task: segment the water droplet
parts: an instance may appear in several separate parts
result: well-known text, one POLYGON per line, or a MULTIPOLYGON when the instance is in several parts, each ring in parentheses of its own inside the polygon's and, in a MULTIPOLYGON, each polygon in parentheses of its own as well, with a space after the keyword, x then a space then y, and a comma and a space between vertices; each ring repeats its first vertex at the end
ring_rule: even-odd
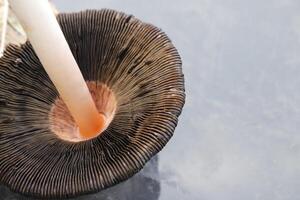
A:
POLYGON ((21 63, 22 63, 22 59, 21 58, 17 58, 15 61, 16 66, 17 65, 21 63))
POLYGON ((135 121, 142 117, 144 115, 141 113, 133 113, 132 116, 132 120, 135 121))
POLYGON ((118 13, 115 18, 118 19, 120 19, 121 15, 118 13))
POLYGON ((158 136, 161 135, 156 132, 154 132, 154 135, 158 137, 158 136))
POLYGON ((173 92, 177 92, 179 91, 175 88, 171 88, 170 90, 169 88, 169 91, 173 92))
POLYGON ((154 61, 152 60, 146 60, 145 63, 145 65, 149 65, 154 61))

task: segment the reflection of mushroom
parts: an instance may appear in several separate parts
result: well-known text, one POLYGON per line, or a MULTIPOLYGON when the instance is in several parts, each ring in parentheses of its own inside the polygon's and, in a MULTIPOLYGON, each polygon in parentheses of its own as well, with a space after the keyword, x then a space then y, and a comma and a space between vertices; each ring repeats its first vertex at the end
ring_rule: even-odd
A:
POLYGON ((180 57, 166 35, 154 26, 143 23, 134 17, 110 10, 102 10, 58 15, 58 20, 97 105, 98 110, 106 115, 110 122, 102 134, 96 138, 84 141, 72 137, 70 133, 76 133, 76 125, 61 100, 55 88, 42 67, 31 46, 28 42, 21 46, 8 46, 0 63, 0 181, 15 191, 23 194, 40 197, 68 197, 100 190, 115 184, 128 178, 141 169, 152 156, 162 149, 172 135, 184 102, 184 88, 180 57))

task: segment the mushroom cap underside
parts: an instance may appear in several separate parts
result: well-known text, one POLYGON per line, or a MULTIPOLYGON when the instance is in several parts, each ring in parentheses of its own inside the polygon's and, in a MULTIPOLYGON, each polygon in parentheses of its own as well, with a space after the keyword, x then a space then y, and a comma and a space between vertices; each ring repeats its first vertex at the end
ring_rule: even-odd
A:
MULTIPOLYGON (((127 179, 140 170, 149 159, 163 148, 172 136, 185 101, 184 82, 181 66, 181 60, 177 51, 167 36, 159 29, 150 24, 144 23, 132 16, 117 11, 105 10, 90 10, 76 13, 62 14, 57 15, 58 21, 74 56, 86 81, 92 81, 106 86, 113 92, 116 100, 116 108, 114 116, 107 128, 99 137, 86 141, 74 143, 62 140, 53 133, 49 114, 59 95, 53 84, 50 80, 29 42, 19 46, 11 45, 6 48, 4 55, 0 60, 0 183, 8 186, 11 190, 26 195, 45 198, 66 198, 88 193, 99 191, 127 179)), ((70 74, 65 74, 67 82, 70 74)), ((55 40, 52 47, 55 48, 55 40)))

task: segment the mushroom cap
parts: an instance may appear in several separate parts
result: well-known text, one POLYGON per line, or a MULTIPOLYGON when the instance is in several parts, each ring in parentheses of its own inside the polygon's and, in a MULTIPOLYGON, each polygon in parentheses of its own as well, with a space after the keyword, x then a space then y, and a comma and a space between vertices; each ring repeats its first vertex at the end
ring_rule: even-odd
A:
MULTIPOLYGON (((175 48, 167 36, 159 29, 150 24, 144 23, 130 15, 106 9, 104 10, 90 10, 77 13, 59 14, 57 18, 72 52, 86 81, 95 81, 106 85, 114 94, 117 106, 113 119, 104 132, 96 138, 87 141, 77 142, 70 142, 60 139, 50 128, 49 112, 59 95, 42 66, 29 42, 19 46, 11 45, 6 48, 4 55, 0 60, 0 182, 16 192, 35 197, 50 198, 66 198, 99 191, 125 180, 137 173, 149 159, 163 148, 172 136, 185 101, 184 82, 181 66, 181 60, 175 48)), ((66 74, 66 81, 72 75, 66 74)), ((55 40, 52 47, 55 48, 55 40)))

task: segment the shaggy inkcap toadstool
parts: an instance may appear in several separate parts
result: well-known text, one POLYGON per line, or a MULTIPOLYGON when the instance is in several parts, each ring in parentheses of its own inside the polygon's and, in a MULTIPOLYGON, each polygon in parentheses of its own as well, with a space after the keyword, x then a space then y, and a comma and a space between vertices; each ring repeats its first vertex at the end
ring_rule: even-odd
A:
MULTIPOLYGON (((74 121, 28 41, 20 46, 9 45, 6 49, 0 63, 0 182, 16 192, 31 196, 47 198, 59 198, 70 197, 98 191, 118 183, 130 177, 140 170, 151 157, 161 150, 172 136, 184 103, 185 98, 183 77, 180 57, 168 37, 159 29, 149 24, 144 23, 130 15, 110 10, 103 10, 97 11, 92 10, 83 12, 57 15, 58 21, 90 90, 98 110, 106 116, 108 120, 106 128, 98 137, 88 140, 82 141, 72 138, 72 134, 77 130, 74 121)), ((66 74, 66 80, 72 75, 66 74)))

